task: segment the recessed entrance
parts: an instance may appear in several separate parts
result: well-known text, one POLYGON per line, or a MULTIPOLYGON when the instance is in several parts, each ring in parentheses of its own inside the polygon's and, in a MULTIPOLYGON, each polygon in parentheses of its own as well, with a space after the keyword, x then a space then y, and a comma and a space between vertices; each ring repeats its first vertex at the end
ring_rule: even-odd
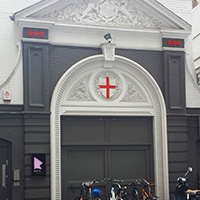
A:
MULTIPOLYGON (((144 178, 151 180, 155 180, 156 186, 156 192, 160 199, 169 199, 168 176, 167 134, 166 127, 166 112, 164 99, 158 85, 151 75, 140 65, 129 59, 115 55, 115 59, 111 65, 105 59, 104 55, 97 55, 81 60, 64 73, 57 85, 54 91, 51 104, 51 200, 61 200, 71 195, 67 188, 70 183, 79 183, 83 180, 87 179, 108 177, 113 178, 125 179, 142 178, 142 172, 144 178), (104 85, 109 77, 109 84, 117 86, 117 89, 108 94, 106 93, 104 88, 100 88, 99 85, 104 85), (80 161, 88 163, 88 166, 95 165, 94 169, 98 169, 85 174, 86 178, 82 176, 87 168, 87 165, 82 165, 80 161), (140 168, 134 162, 141 157, 140 168), (126 168, 125 162, 130 162, 131 170, 126 168), (121 160, 118 168, 115 168, 119 156, 121 160), (143 122, 147 120, 149 125, 139 124, 143 122), (75 172, 76 166, 79 166, 80 171, 75 172), (141 170, 141 173, 134 174, 133 172, 141 170), (141 120, 134 122, 137 118, 141 120), (122 171, 123 169, 124 173, 118 173, 122 171), (83 138, 83 130, 85 130, 83 138), (123 133, 123 137, 119 136, 123 133)), ((104 186, 105 191, 108 187, 104 186)))
MULTIPOLYGON (((91 181, 95 179, 101 180, 106 177, 106 178, 123 180, 128 182, 137 179, 146 179, 154 182, 153 151, 153 140, 152 117, 97 117, 93 116, 89 117, 75 117, 63 116, 61 120, 62 128, 62 176, 62 199, 73 199, 81 194, 79 189, 78 189, 83 181, 91 181)), ((109 190, 108 185, 104 183, 100 183, 99 186, 102 187, 104 199, 109 190)))

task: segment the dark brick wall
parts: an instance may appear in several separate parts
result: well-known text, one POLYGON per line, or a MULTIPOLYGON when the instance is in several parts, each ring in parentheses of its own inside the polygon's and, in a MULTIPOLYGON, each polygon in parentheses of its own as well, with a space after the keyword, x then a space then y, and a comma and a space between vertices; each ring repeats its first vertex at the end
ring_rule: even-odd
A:
POLYGON ((150 51, 138 50, 116 49, 116 55, 118 55, 126 57, 136 62, 146 69, 153 77, 155 79, 162 91, 163 93, 164 91, 164 56, 163 52, 159 51, 150 51))
POLYGON ((100 48, 91 48, 77 47, 65 46, 67 47, 59 46, 50 46, 50 51, 49 49, 50 54, 50 58, 49 56, 50 61, 49 66, 50 70, 49 74, 50 78, 50 91, 51 95, 53 91, 55 87, 55 86, 60 78, 63 74, 65 72, 72 66, 76 63, 83 59, 93 55, 102 54, 102 52, 100 48))
MULTIPOLYGON (((66 70, 79 61, 89 56, 101 54, 101 48, 95 48, 74 47, 66 46, 55 46, 44 44, 24 43, 24 87, 25 91, 24 98, 24 119, 25 141, 25 199, 40 199, 42 200, 50 198, 50 182, 49 159, 49 151, 50 147, 49 143, 50 129, 49 131, 50 102, 53 91, 58 81, 66 70), (42 178, 32 178, 30 169, 31 163, 31 153, 45 153, 47 156, 47 176, 42 178), (43 86, 38 88, 38 82, 43 86), (37 76, 38 72, 41 75, 37 76)), ((194 110, 192 115, 187 113, 185 102, 185 75, 184 52, 178 52, 172 51, 168 52, 154 51, 148 51, 120 49, 116 49, 116 54, 126 57, 142 65, 154 78, 160 87, 165 99, 167 107, 168 131, 169 163, 170 189, 171 198, 173 195, 177 177, 184 174, 187 168, 190 164, 194 165, 196 173, 200 169, 197 160, 198 157, 191 159, 190 155, 194 154, 197 156, 198 151, 194 148, 189 147, 195 142, 196 146, 196 139, 199 134, 199 119, 194 110)), ((198 180, 192 174, 193 187, 196 187, 198 180)))
POLYGON ((26 200, 31 199, 31 200, 36 199, 41 199, 43 200, 50 199, 50 126, 49 122, 50 114, 48 113, 40 112, 42 113, 37 112, 39 113, 25 113, 24 115, 24 119, 25 135, 24 133, 25 141, 25 198, 26 200), (31 154, 38 154, 44 153, 46 156, 46 175, 44 178, 43 176, 39 177, 32 177, 31 168, 31 154))
POLYGON ((11 153, 9 162, 11 162, 11 174, 8 178, 11 182, 11 189, 12 193, 11 196, 12 200, 15 200, 24 199, 24 134, 23 113, 22 115, 23 106, 16 106, 4 105, 6 106, 1 105, 0 108, 0 139, 6 140, 7 141, 11 143, 11 153), (13 173, 14 169, 19 169, 20 171, 20 177, 19 186, 14 186, 13 177, 13 173))
POLYGON ((188 131, 187 120, 187 116, 175 115, 168 115, 167 119, 168 129, 168 148, 169 156, 168 154, 169 164, 169 175, 170 191, 171 199, 173 199, 173 195, 176 185, 176 181, 179 176, 183 176, 187 170, 188 166, 189 166, 188 147, 188 131))
POLYGON ((200 121, 199 114, 192 114, 188 113, 184 115, 176 115, 168 114, 167 118, 168 130, 169 166, 169 172, 170 194, 170 199, 174 199, 173 196, 177 178, 184 175, 190 165, 193 169, 192 173, 189 173, 188 178, 189 176, 189 187, 192 189, 200 189, 200 173, 199 175, 200 167, 200 131, 199 127, 200 121))

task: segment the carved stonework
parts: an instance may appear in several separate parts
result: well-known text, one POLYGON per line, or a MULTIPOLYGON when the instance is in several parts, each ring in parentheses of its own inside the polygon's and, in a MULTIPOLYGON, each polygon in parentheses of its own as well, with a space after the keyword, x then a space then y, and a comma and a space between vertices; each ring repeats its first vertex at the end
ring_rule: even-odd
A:
POLYGON ((119 95, 121 91, 121 83, 118 77, 112 73, 108 72, 106 73, 101 74, 97 76, 96 77, 94 83, 95 87, 95 91, 98 97, 99 97, 104 100, 115 100, 119 95))
POLYGON ((145 100, 144 96, 143 96, 138 88, 135 88, 137 87, 133 84, 130 84, 129 82, 127 92, 124 98, 123 97, 123 101, 139 102, 144 102, 145 100))
POLYGON ((71 92, 69 96, 69 100, 90 100, 90 97, 87 91, 87 87, 85 83, 82 82, 78 84, 71 92))
POLYGON ((157 29, 164 25, 157 19, 152 16, 139 8, 137 8, 133 0, 84 0, 82 1, 72 1, 68 4, 63 7, 58 9, 39 17, 40 18, 45 18, 45 20, 50 20, 57 21, 65 23, 69 23, 98 25, 124 27, 138 28, 142 29, 144 28, 157 29))
POLYGON ((114 61, 115 59, 115 47, 116 45, 115 44, 107 43, 105 44, 103 44, 102 47, 103 54, 105 55, 105 60, 108 61, 114 61))

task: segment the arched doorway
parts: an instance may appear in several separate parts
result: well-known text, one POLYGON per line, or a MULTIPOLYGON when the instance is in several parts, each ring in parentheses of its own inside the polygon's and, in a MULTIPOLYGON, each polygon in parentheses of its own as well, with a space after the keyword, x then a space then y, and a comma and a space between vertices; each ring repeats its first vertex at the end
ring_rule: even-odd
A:
MULTIPOLYGON (((62 166, 62 156, 66 150, 69 146, 66 145, 70 141, 69 137, 63 140, 63 130, 61 133, 61 122, 65 118, 74 116, 91 117, 91 119, 101 116, 103 120, 107 120, 106 116, 113 117, 131 117, 123 121, 126 121, 141 118, 150 121, 152 137, 152 154, 154 179, 156 183, 156 188, 158 196, 162 199, 169 199, 168 188, 168 169, 167 146, 166 117, 165 103, 161 92, 158 85, 149 73, 140 65, 126 58, 117 55, 113 61, 106 61, 104 55, 97 55, 85 59, 79 62, 66 71, 58 82, 53 94, 51 105, 51 182, 52 190, 51 199, 61 200, 62 188, 61 182, 63 174, 62 166), (63 148, 65 144, 67 148, 63 148)), ((112 155, 118 156, 122 151, 118 149, 119 154, 112 155)), ((108 146, 108 150, 102 151, 110 151, 111 146, 108 146)), ((123 145, 123 149, 128 147, 123 145)), ((129 150, 130 158, 132 155, 129 150)), ((132 142, 129 146, 133 146, 132 142)))

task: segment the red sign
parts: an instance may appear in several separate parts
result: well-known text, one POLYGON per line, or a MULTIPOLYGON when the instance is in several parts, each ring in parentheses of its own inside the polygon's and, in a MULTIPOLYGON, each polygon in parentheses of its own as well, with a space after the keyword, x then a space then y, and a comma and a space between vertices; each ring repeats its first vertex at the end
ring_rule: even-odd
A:
POLYGON ((180 48, 184 48, 184 40, 183 39, 173 38, 163 38, 163 47, 167 47, 180 48))
POLYGON ((29 27, 31 28, 25 27, 23 29, 23 36, 24 38, 28 38, 43 39, 48 39, 48 29, 35 28, 29 27))

